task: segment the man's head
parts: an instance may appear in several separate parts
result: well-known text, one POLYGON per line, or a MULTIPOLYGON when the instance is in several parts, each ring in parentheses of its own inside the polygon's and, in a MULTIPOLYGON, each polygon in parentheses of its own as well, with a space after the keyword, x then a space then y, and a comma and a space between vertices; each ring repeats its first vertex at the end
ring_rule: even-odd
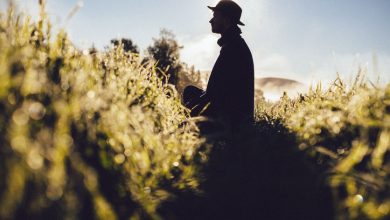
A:
POLYGON ((234 25, 244 25, 240 20, 242 10, 239 5, 238 6, 235 2, 228 0, 222 0, 214 7, 207 6, 215 13, 213 13, 213 17, 210 21, 212 28, 212 32, 221 34, 231 26, 234 25))

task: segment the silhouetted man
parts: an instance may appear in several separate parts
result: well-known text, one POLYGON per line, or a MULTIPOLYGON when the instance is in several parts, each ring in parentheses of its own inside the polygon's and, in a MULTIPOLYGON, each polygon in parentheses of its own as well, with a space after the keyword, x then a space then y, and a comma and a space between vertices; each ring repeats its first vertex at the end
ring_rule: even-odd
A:
POLYGON ((241 36, 241 31, 238 25, 244 25, 240 20, 242 9, 234 1, 222 0, 214 7, 207 6, 213 11, 213 17, 210 21, 213 33, 221 34, 221 38, 218 40, 218 44, 221 48, 220 54, 212 70, 208 83, 206 91, 193 86, 189 86, 184 90, 183 97, 184 104, 191 109, 191 115, 196 116, 201 115, 220 120, 231 126, 235 131, 243 125, 252 123, 254 115, 254 67, 251 53, 245 41, 241 36))

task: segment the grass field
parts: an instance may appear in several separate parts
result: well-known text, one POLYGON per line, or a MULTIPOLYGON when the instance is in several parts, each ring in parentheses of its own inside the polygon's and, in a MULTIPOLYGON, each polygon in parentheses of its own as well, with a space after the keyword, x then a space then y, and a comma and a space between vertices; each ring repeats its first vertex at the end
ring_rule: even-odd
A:
POLYGON ((318 213, 325 219, 390 219, 390 85, 379 88, 366 82, 362 72, 358 73, 354 83, 347 85, 338 78, 326 91, 319 86, 293 100, 284 95, 277 103, 258 102, 256 110, 256 123, 230 140, 225 137, 201 136, 196 120, 188 118, 188 110, 181 105, 180 96, 173 87, 158 77, 153 63, 141 64, 142 58, 135 54, 125 53, 121 47, 103 51, 82 51, 74 47, 63 30, 52 37, 51 25, 43 10, 38 21, 15 13, 11 9, 0 17, 0 195, 0 219, 137 219, 191 219, 233 216, 284 218, 318 217, 318 213), (203 208, 208 213, 200 213, 198 208, 203 208))

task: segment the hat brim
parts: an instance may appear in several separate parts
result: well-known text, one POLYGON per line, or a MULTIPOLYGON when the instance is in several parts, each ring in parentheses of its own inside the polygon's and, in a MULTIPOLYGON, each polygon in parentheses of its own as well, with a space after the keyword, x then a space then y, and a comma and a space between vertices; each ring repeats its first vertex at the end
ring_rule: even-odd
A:
MULTIPOLYGON (((216 9, 216 7, 207 6, 210 10, 215 11, 216 9)), ((243 26, 245 26, 245 24, 240 21, 238 21, 237 24, 243 26)))
POLYGON ((243 26, 245 26, 245 24, 240 21, 239 20, 237 24, 243 26))

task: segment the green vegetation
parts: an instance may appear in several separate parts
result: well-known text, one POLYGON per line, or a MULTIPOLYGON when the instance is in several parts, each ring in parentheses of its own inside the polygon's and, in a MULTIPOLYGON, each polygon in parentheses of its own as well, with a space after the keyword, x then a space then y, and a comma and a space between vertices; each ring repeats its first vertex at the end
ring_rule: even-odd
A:
POLYGON ((200 71, 195 70, 194 66, 190 67, 185 63, 180 60, 180 51, 183 47, 177 42, 174 34, 166 29, 161 29, 159 38, 153 38, 153 44, 147 48, 147 55, 143 61, 155 61, 158 75, 163 78, 169 83, 175 85, 176 91, 183 92, 185 87, 189 85, 195 85, 200 86, 201 76, 200 71))
POLYGON ((17 15, 10 9, 5 18, 2 14, 0 26, 0 107, 2 113, 0 117, 1 142, 0 167, 1 173, 0 186, 0 218, 35 216, 49 216, 74 219, 84 215, 91 217, 113 219, 128 216, 147 215, 153 217, 158 204, 169 197, 168 189, 195 189, 198 184, 194 159, 201 142, 198 136, 197 129, 192 122, 182 123, 186 118, 186 109, 180 105, 180 100, 174 88, 157 77, 154 64, 141 65, 141 61, 136 55, 124 52, 121 47, 102 53, 89 54, 75 48, 68 40, 65 32, 61 32, 53 40, 51 34, 51 26, 43 11, 40 19, 36 24, 30 18, 17 15))
POLYGON ((312 158, 312 163, 316 165, 319 172, 323 172, 327 178, 327 182, 333 189, 335 208, 339 219, 384 219, 390 217, 390 187, 389 183, 390 177, 390 83, 384 89, 368 85, 360 72, 352 85, 348 87, 338 78, 328 90, 323 91, 319 85, 316 89, 311 89, 307 95, 302 96, 296 100, 290 100, 286 97, 282 97, 279 103, 268 108, 260 107, 258 111, 258 117, 263 118, 280 119, 287 128, 296 137, 298 148, 307 154, 308 158, 312 158))
MULTIPOLYGON (((12 8, 0 18, 0 218, 100 219, 182 219, 180 211, 196 212, 196 205, 202 204, 212 210, 225 199, 224 187, 233 192, 231 202, 245 205, 248 214, 262 212, 256 205, 271 203, 272 198, 282 198, 266 187, 289 188, 296 196, 317 191, 308 188, 313 180, 331 188, 334 213, 337 219, 385 219, 390 217, 390 86, 379 88, 366 84, 360 73, 353 85, 348 87, 338 78, 327 91, 317 87, 294 101, 284 95, 278 103, 273 104, 262 101, 258 103, 254 128, 235 136, 232 141, 221 139, 203 140, 196 123, 188 117, 188 110, 181 106, 179 92, 162 78, 154 62, 144 63, 138 54, 124 51, 123 47, 115 47, 105 51, 81 51, 73 46, 63 30, 54 38, 42 4, 41 17, 35 22, 29 16, 15 15, 12 8), (224 175, 214 175, 222 169, 228 170, 224 175), (213 199, 207 199, 207 194, 213 195, 213 199), (242 185, 241 179, 249 180, 242 185)), ((277 204, 281 210, 301 208, 298 203, 277 204)))

